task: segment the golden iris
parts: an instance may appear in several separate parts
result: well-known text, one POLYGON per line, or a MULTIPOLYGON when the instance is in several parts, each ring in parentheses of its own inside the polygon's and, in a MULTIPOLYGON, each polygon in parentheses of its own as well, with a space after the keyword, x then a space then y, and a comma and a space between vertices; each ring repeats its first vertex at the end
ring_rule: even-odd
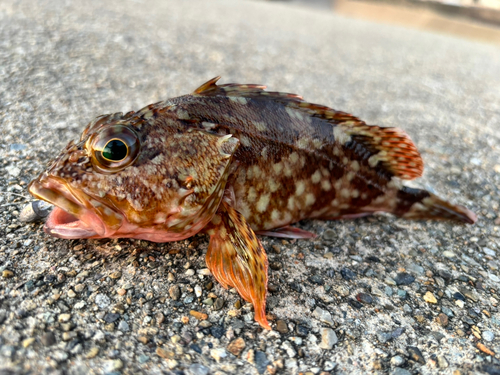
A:
POLYGON ((113 162, 117 162, 125 159, 128 154, 128 146, 124 142, 119 139, 113 139, 108 141, 104 147, 102 151, 102 157, 107 160, 113 162))

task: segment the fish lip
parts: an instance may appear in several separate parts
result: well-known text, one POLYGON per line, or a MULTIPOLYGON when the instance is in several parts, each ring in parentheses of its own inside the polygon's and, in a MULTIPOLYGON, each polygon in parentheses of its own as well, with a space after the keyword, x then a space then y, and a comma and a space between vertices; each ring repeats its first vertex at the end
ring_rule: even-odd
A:
POLYGON ((76 193, 65 180, 57 177, 43 175, 37 179, 32 181, 29 185, 29 190, 30 194, 55 206, 45 222, 44 229, 46 233, 58 238, 71 239, 96 238, 108 237, 114 233, 117 228, 110 228, 98 214, 96 214, 97 209, 90 202, 97 202, 101 205, 113 211, 116 216, 123 216, 113 208, 92 197, 91 197, 79 190, 76 193))

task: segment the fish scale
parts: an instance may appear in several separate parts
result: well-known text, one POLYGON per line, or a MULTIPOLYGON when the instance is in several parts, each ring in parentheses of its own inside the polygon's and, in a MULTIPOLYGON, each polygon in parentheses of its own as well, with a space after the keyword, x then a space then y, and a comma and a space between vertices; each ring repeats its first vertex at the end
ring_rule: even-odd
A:
POLYGON ((423 171, 423 161, 411 139, 401 129, 372 126, 349 114, 304 101, 300 95, 264 91, 265 86, 231 84, 217 85, 218 76, 199 87, 194 93, 149 105, 137 112, 120 113, 98 117, 85 128, 78 143, 70 143, 42 174, 29 185, 30 194, 57 206, 43 227, 47 233, 60 238, 136 238, 158 242, 177 241, 203 231, 211 237, 205 261, 213 275, 225 288, 234 287, 242 297, 254 305, 256 321, 266 328, 270 328, 265 315, 268 266, 267 255, 255 234, 292 238, 311 238, 315 235, 289 225, 307 218, 331 220, 353 218, 386 211, 406 219, 446 219, 464 223, 474 223, 477 217, 466 208, 449 203, 426 191, 403 186, 402 181, 420 177, 423 171), (106 148, 109 143, 121 150, 116 156, 111 146, 106 148))

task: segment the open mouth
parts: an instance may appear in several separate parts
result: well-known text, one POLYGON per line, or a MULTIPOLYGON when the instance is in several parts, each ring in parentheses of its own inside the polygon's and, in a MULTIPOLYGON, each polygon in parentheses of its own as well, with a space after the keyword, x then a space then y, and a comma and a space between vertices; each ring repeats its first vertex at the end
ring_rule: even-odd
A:
POLYGON ((82 238, 90 238, 97 235, 96 231, 80 219, 58 207, 55 207, 50 214, 44 226, 44 230, 46 233, 59 238, 71 239, 82 238))
POLYGON ((44 228, 45 232, 55 237, 67 239, 98 238, 106 235, 106 226, 101 218, 96 213, 97 209, 90 204, 91 199, 82 193, 77 196, 68 188, 66 183, 56 178, 42 178, 32 181, 29 186, 29 192, 37 198, 49 202, 55 206, 47 219, 44 228))

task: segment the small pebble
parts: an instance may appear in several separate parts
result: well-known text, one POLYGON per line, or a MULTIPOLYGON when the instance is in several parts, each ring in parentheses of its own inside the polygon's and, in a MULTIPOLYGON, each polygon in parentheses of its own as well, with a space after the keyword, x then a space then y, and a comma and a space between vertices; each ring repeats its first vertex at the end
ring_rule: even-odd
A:
POLYGON ((23 348, 28 348, 34 341, 35 343, 35 338, 27 338, 22 341, 22 344, 23 348))
POLYGON ((321 342, 319 345, 320 348, 329 350, 330 348, 331 350, 336 343, 337 345, 338 339, 335 332, 330 328, 323 328, 321 329, 320 330, 321 338, 321 342))
POLYGON ((63 323, 68 322, 71 318, 71 314, 60 314, 58 317, 58 321, 61 323, 63 323))
POLYGON ((443 369, 448 367, 449 366, 448 362, 444 356, 441 355, 437 357, 438 362, 438 366, 443 369))
POLYGON ((435 296, 434 296, 432 292, 428 291, 426 293, 423 298, 426 302, 434 304, 438 303, 437 302, 437 300, 435 296))
POLYGON ((355 273, 351 270, 348 268, 342 268, 340 272, 342 277, 346 280, 348 281, 352 280, 356 278, 356 273, 355 273))
POLYGON ((329 241, 336 240, 334 239, 338 238, 338 235, 334 230, 330 229, 326 229, 323 234, 323 236, 322 236, 324 240, 329 241))
POLYGON ((3 270, 2 273, 2 277, 5 278, 11 278, 15 275, 14 274, 12 271, 8 270, 3 270))
POLYGON ((496 256, 496 252, 493 250, 487 247, 484 247, 483 249, 484 253, 485 253, 490 256, 494 257, 496 256))
POLYGON ((68 294, 69 299, 70 298, 74 298, 76 297, 76 293, 71 289, 70 289, 67 294, 68 294))
POLYGON ((391 334, 392 338, 396 339, 404 333, 406 329, 403 327, 399 327, 395 329, 391 332, 391 334))
POLYGON ((479 297, 476 292, 473 291, 466 288, 460 288, 460 292, 466 297, 476 302, 479 300, 479 297))
POLYGON ((85 284, 80 283, 80 284, 75 285, 74 289, 77 293, 81 293, 85 288, 85 284))
POLYGON ((393 357, 392 357, 390 361, 393 366, 399 366, 403 365, 405 361, 404 358, 398 355, 393 357))
POLYGON ((412 346, 408 346, 407 350, 410 358, 419 363, 425 365, 425 360, 420 350, 416 347, 412 346))
POLYGON ((225 332, 224 327, 217 325, 216 326, 212 326, 210 329, 210 334, 215 338, 219 339, 223 336, 225 332))
POLYGON ((395 280, 389 277, 388 277, 384 279, 384 282, 389 285, 394 286, 398 285, 397 284, 395 280))
POLYGON ((442 313, 441 313, 437 316, 436 320, 441 326, 446 327, 448 324, 448 316, 446 314, 442 313))
POLYGON ((189 314, 199 320, 204 320, 208 319, 208 315, 204 313, 199 312, 194 310, 191 310, 189 314))
POLYGON ((287 326, 286 322, 282 320, 278 320, 276 323, 276 330, 281 333, 285 334, 289 332, 288 326, 287 326))
POLYGON ((402 272, 403 273, 398 273, 394 279, 394 280, 398 286, 401 285, 409 285, 415 281, 415 277, 408 273, 402 272))
POLYGON ((376 334, 379 342, 383 344, 388 342, 393 339, 392 334, 389 332, 384 332, 380 331, 376 334))
POLYGON ((390 374, 391 375, 410 375, 413 374, 409 371, 405 369, 398 367, 394 368, 390 374))
POLYGON ((209 368, 201 364, 196 363, 189 366, 189 372, 193 375, 208 375, 210 370, 209 368))
POLYGON ((149 342, 149 340, 147 336, 139 336, 138 335, 137 340, 140 342, 145 345, 149 342))
POLYGON ((325 281, 324 283, 324 279, 317 275, 313 275, 308 278, 308 280, 312 283, 318 285, 324 285, 325 281))
POLYGON ((126 321, 122 320, 118 325, 118 330, 122 331, 123 332, 128 332, 130 329, 129 325, 126 321))
POLYGON ((213 310, 217 311, 222 309, 224 306, 225 302, 223 298, 217 298, 213 304, 213 310))
POLYGON ((107 372, 111 372, 119 370, 123 368, 123 362, 119 359, 114 359, 105 363, 104 367, 106 371, 107 372))
POLYGON ((442 306, 441 308, 442 312, 448 316, 450 318, 454 317, 454 315, 453 311, 449 308, 445 306, 442 306))
POLYGON ((173 357, 176 354, 171 351, 163 347, 157 347, 156 351, 155 351, 158 356, 165 359, 169 359, 173 357))
POLYGON ((266 372, 267 367, 270 363, 265 353, 261 351, 255 351, 254 356, 254 363, 256 367, 259 374, 264 374, 265 370, 266 372))
POLYGON ((334 322, 331 316, 330 312, 327 311, 323 309, 318 306, 313 312, 312 316, 320 320, 321 322, 326 323, 332 326, 334 326, 334 322))
POLYGON ((120 318, 120 314, 114 313, 108 313, 104 316, 103 320, 107 323, 112 323, 119 319, 120 318))
POLYGON ((172 299, 176 301, 180 299, 181 293, 180 289, 178 285, 173 285, 169 290, 169 294, 172 299))
POLYGON ((194 289, 196 297, 200 298, 202 295, 202 287, 200 285, 196 285, 194 289))
POLYGON ((64 332, 62 336, 63 341, 67 342, 77 337, 77 333, 73 331, 69 331, 71 332, 64 332))
POLYGON ((56 343, 56 339, 54 333, 52 332, 46 332, 46 333, 42 335, 40 340, 45 347, 48 347, 53 345, 56 343))
POLYGON ((366 293, 360 293, 356 295, 357 302, 358 301, 365 304, 369 304, 373 303, 373 297, 370 295, 366 293))
POLYGON ((210 350, 210 355, 218 362, 220 362, 223 357, 224 359, 227 355, 227 354, 224 348, 218 348, 210 350))
POLYGON ((53 206, 43 201, 38 200, 29 203, 23 207, 19 216, 19 220, 22 222, 28 222, 26 223, 32 222, 39 221, 47 217, 51 210, 53 206))
POLYGON ((487 354, 491 356, 495 356, 495 354, 492 350, 482 343, 480 342, 478 342, 476 346, 477 346, 478 349, 487 354))
POLYGON ((227 346, 227 350, 231 353, 236 356, 239 356, 243 349, 245 348, 246 344, 244 340, 241 337, 234 340, 227 346))
POLYGON ((490 331, 483 331, 482 333, 482 337, 485 341, 489 342, 493 341, 494 337, 494 333, 490 331))
POLYGON ((109 306, 111 302, 110 298, 107 295, 100 293, 96 295, 95 300, 96 305, 102 310, 107 309, 109 306))

